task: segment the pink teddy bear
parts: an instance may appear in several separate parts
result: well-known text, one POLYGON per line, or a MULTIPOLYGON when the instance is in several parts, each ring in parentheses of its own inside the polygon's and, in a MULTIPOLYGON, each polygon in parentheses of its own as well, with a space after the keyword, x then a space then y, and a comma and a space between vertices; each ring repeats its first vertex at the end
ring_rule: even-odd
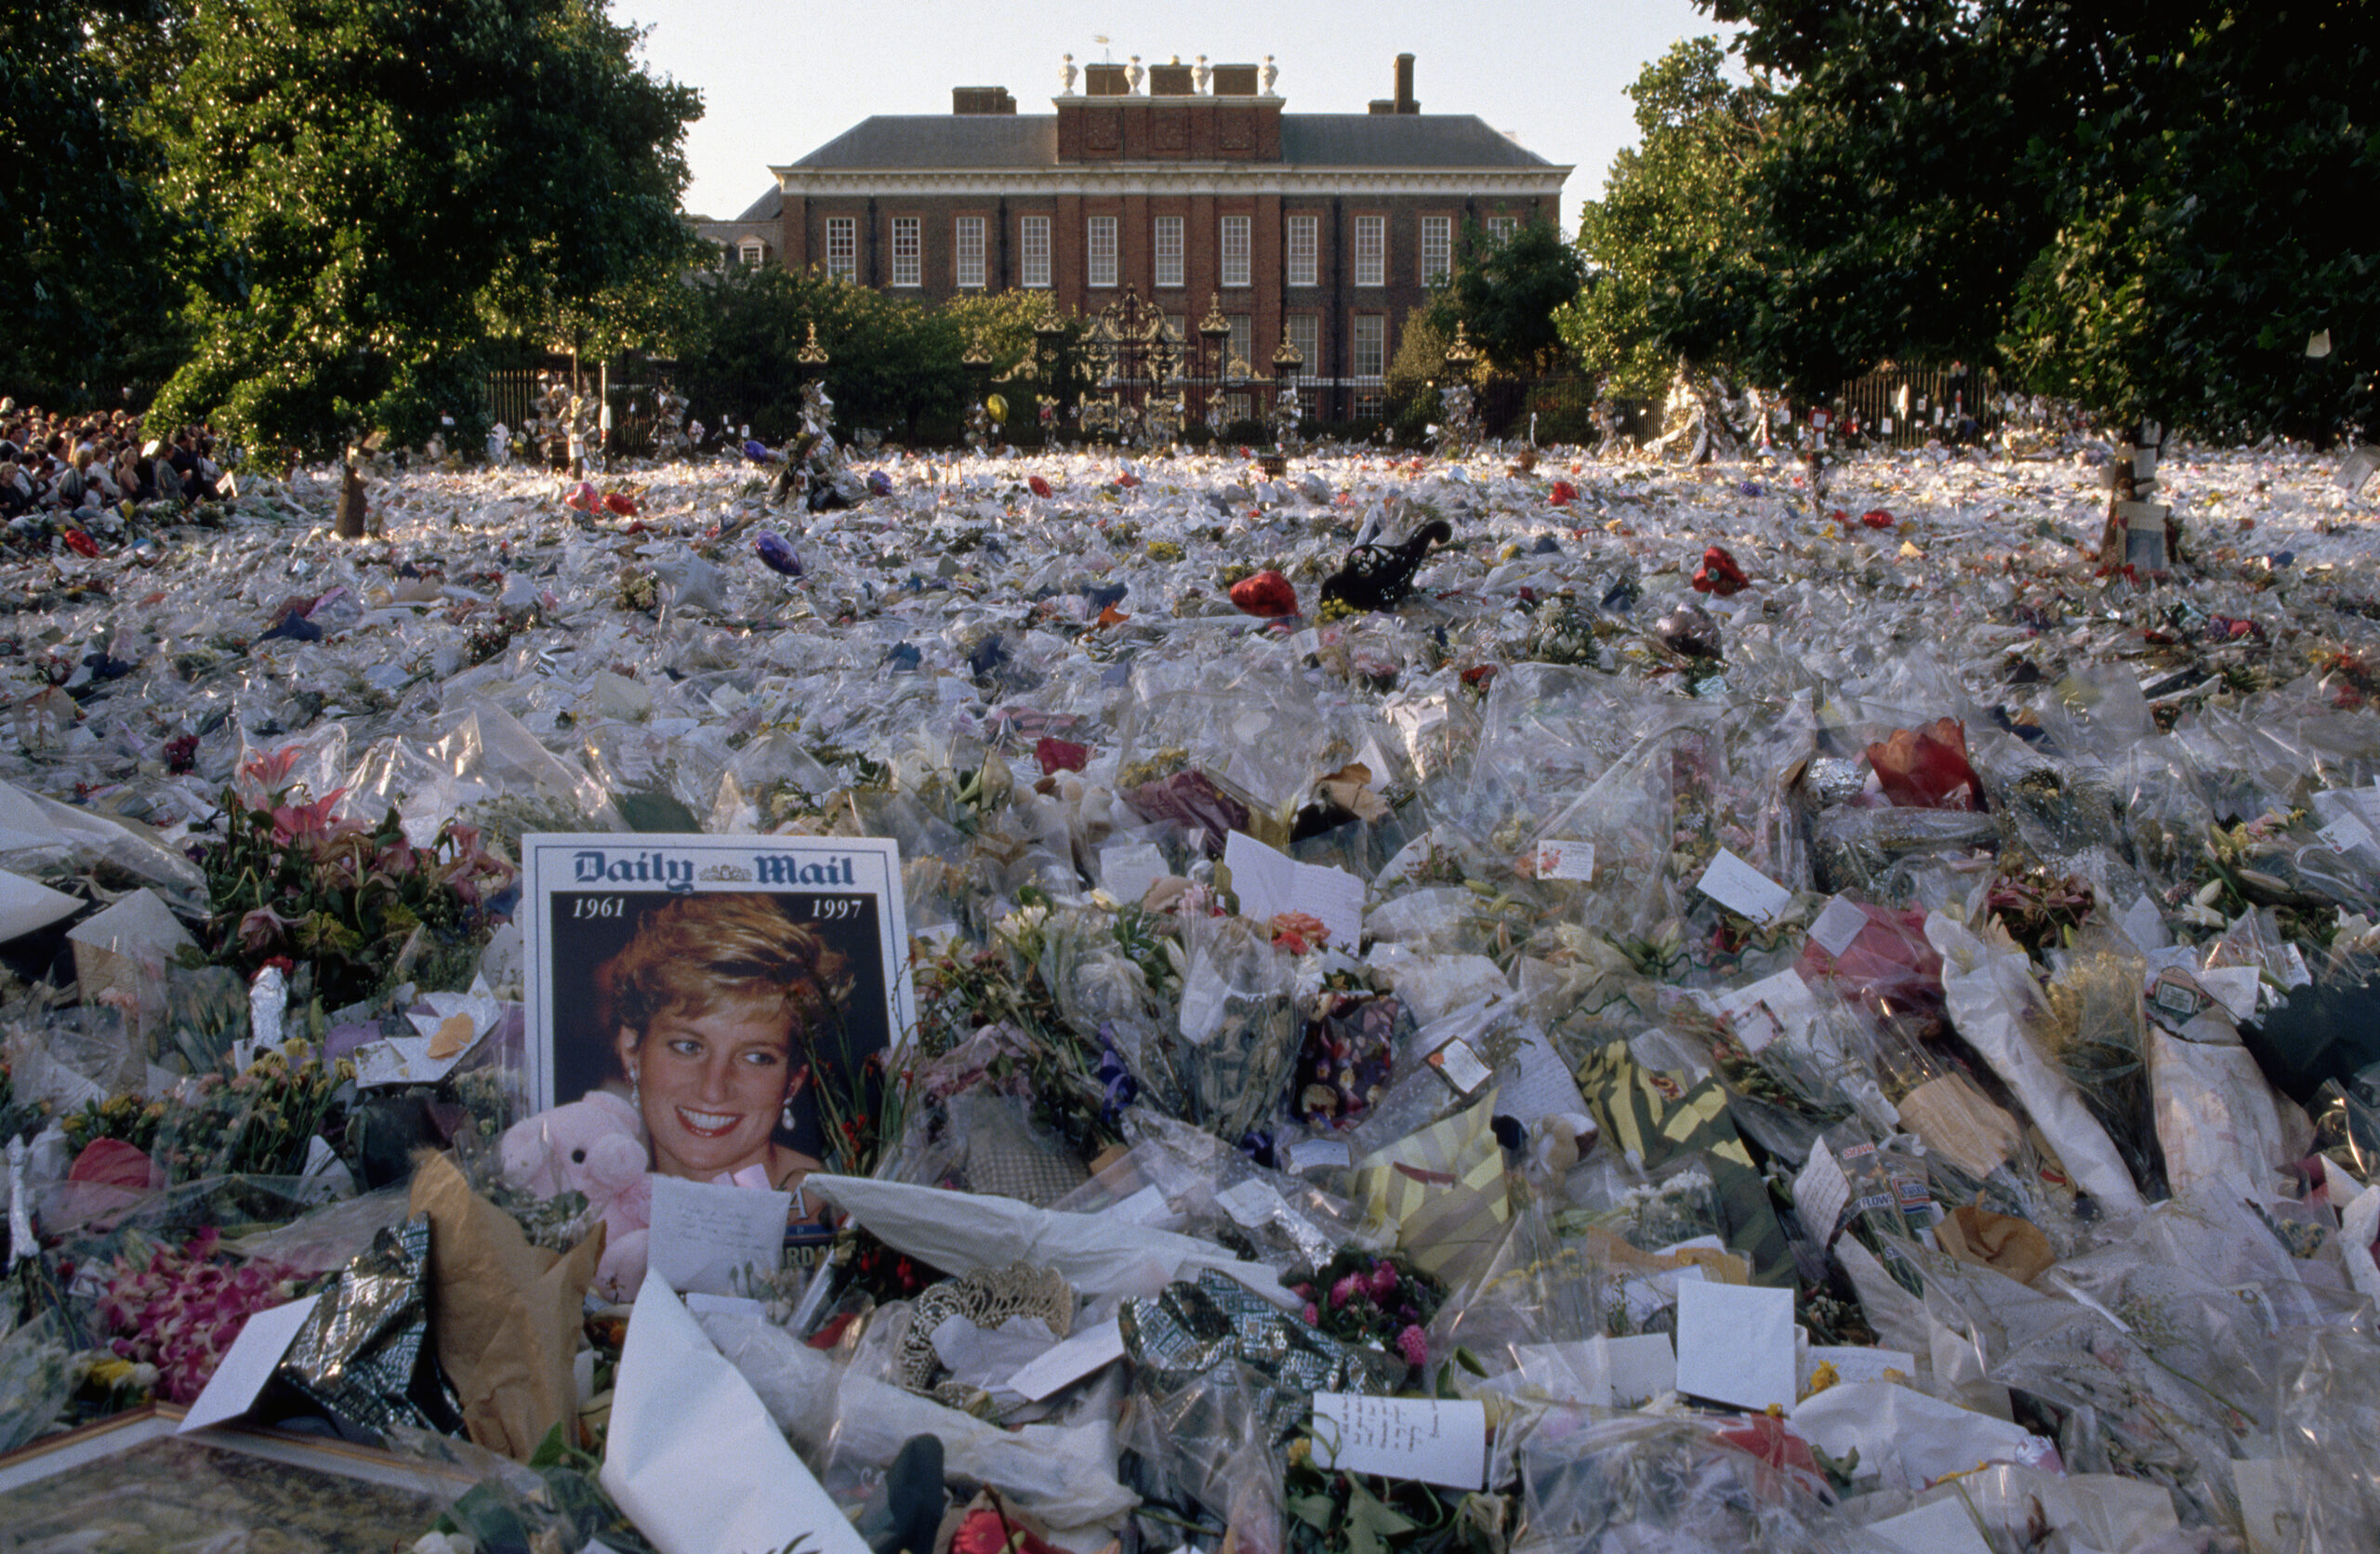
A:
POLYGON ((568 1191, 583 1193, 607 1227, 606 1246, 596 1275, 598 1291, 612 1299, 632 1299, 645 1272, 651 1202, 647 1152, 635 1109, 619 1097, 601 1090, 515 1123, 500 1139, 499 1153, 506 1179, 513 1186, 549 1198, 568 1191))

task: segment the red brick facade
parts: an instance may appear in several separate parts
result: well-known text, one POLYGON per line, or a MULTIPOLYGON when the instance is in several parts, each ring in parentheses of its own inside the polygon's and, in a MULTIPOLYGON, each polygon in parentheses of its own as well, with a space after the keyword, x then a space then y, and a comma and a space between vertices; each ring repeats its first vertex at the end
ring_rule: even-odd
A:
MULTIPOLYGON (((1425 244, 1434 237, 1449 258, 1468 222, 1555 220, 1566 168, 1549 165, 1469 116, 1419 117, 1408 98, 1367 115, 1285 115, 1279 97, 1255 95, 1253 67, 1218 68, 1213 95, 1190 90, 1187 67, 1158 67, 1149 97, 1122 90, 1121 67, 1097 67, 1091 96, 1060 96, 1054 119, 992 111, 933 118, 873 118, 796 164, 774 169, 780 187, 739 220, 702 229, 723 243, 766 234, 767 261, 825 270, 891 293, 938 301, 966 290, 1047 289, 1064 310, 1093 314, 1131 288, 1193 332, 1215 296, 1223 314, 1249 320, 1248 360, 1262 374, 1296 319, 1313 321, 1304 374, 1316 413, 1343 415, 1393 353, 1404 321, 1426 301, 1425 244), (1246 221, 1247 275, 1225 284, 1224 222, 1246 221), (1179 283, 1158 273, 1159 222, 1179 222, 1179 283), (1093 276, 1092 222, 1112 222, 1114 276, 1093 276), (1312 278, 1293 272, 1292 232, 1312 222, 1312 278), (962 259, 962 235, 981 232, 981 273, 962 259), (1047 222, 1047 277, 1034 261, 1035 222, 1047 222), (1356 360, 1378 315, 1379 360, 1356 360), (1378 275, 1368 273, 1365 237, 1378 231, 1378 275)), ((983 100, 987 88, 961 88, 961 105, 983 100)))

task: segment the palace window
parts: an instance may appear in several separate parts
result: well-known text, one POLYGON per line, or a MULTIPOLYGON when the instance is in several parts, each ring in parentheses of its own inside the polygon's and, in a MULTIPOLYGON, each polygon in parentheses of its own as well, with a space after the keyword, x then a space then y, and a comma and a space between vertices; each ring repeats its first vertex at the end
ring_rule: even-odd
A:
POLYGON ((1030 288, 1046 288, 1051 286, 1051 222, 1047 216, 1027 216, 1021 218, 1020 234, 1021 285, 1030 288))

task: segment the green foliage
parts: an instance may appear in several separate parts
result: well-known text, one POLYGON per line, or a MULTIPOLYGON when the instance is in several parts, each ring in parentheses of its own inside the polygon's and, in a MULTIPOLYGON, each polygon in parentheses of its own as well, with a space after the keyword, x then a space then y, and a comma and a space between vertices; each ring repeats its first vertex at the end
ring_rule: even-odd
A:
POLYGON ((1700 0, 1720 20, 1747 23, 1746 60, 1789 75, 1771 152, 1757 165, 1746 204, 1762 228, 1776 300, 1760 323, 1760 349, 1788 385, 1823 387, 1891 357, 1990 364, 2113 418, 2142 414, 2209 434, 2267 431, 2327 439, 2374 417, 2373 352, 2380 329, 2380 243, 2369 214, 2380 198, 2380 147, 2370 134, 2370 83, 2380 54, 2368 6, 2350 0, 2258 7, 2127 3, 2084 9, 2006 0, 1857 0, 1819 7, 1801 0, 1700 0), (2307 358, 2307 336, 2326 328, 2332 354, 2307 358))
POLYGON ((176 230, 152 198, 158 158, 143 132, 141 54, 123 42, 163 25, 160 0, 16 0, 0 33, 0 230, 10 238, 9 261, 0 267, 0 376, 20 394, 44 384, 70 391, 87 382, 95 392, 169 371, 178 352, 167 264, 176 230))
POLYGON ((1425 426, 1435 420, 1439 405, 1435 385, 1448 381, 1446 357, 1452 337, 1436 327, 1426 309, 1417 309, 1408 316, 1399 333, 1397 350, 1387 367, 1385 391, 1392 423, 1400 441, 1418 441, 1425 426))
POLYGON ((1500 244, 1474 223, 1466 222, 1461 255, 1446 281, 1435 288, 1430 312, 1432 325, 1450 339, 1459 322, 1491 370, 1508 374, 1545 373, 1561 370, 1567 349, 1554 324, 1554 312, 1578 296, 1587 273, 1582 259, 1552 225, 1528 221, 1500 244))
POLYGON ((440 410, 477 404, 477 357, 494 318, 579 328, 610 296, 682 268, 695 248, 674 210, 686 177, 681 138, 700 109, 695 92, 646 75, 632 58, 639 33, 607 20, 598 0, 190 0, 181 67, 157 100, 168 199, 211 233, 193 315, 200 344, 159 402, 168 415, 218 414, 246 441, 327 452, 364 426, 411 441, 427 434, 440 410))
POLYGON ((414 980, 432 991, 459 986, 489 928, 485 903, 514 877, 510 863, 485 849, 476 829, 449 822, 429 848, 411 846, 393 810, 375 827, 332 816, 338 795, 307 804, 286 790, 264 794, 226 789, 227 836, 202 855, 214 911, 205 927, 205 954, 250 979, 275 956, 301 960, 311 966, 319 990, 333 1008, 381 994, 402 981, 414 980))
MULTIPOLYGON (((953 419, 970 403, 985 373, 995 380, 1031 359, 1035 326, 1047 315, 1050 304, 1044 294, 1014 292, 960 297, 937 307, 806 271, 741 267, 700 275, 694 282, 695 311, 681 358, 680 383, 692 399, 774 442, 791 435, 800 424, 800 386, 807 369, 798 359, 813 325, 828 360, 822 373, 840 424, 914 435, 920 423, 953 419), (972 342, 980 340, 991 364, 972 370, 963 362, 972 342)), ((1012 421, 1029 415, 1033 383, 994 384, 1010 402, 1012 421)))
POLYGON ((1739 364, 1766 302, 1766 283, 1756 254, 1762 230, 1746 204, 1746 186, 1771 133, 1776 99, 1764 86, 1731 84, 1723 73, 1724 55, 1715 37, 1685 39, 1646 68, 1629 90, 1642 143, 1614 159, 1602 200, 1583 206, 1577 247, 1590 270, 1587 289, 1554 320, 1561 337, 1590 373, 1607 375, 1607 390, 1624 398, 1659 399, 1681 356, 1700 368, 1739 364))

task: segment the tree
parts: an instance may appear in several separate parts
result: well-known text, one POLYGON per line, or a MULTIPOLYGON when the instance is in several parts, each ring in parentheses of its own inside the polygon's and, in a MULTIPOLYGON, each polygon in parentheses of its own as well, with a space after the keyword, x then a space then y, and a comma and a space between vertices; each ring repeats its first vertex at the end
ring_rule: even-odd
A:
POLYGON ((1561 336, 1589 371, 1607 375, 1609 391, 1627 398, 1658 399, 1682 357, 1699 368, 1737 366, 1751 348, 1768 294, 1759 258, 1760 229, 1745 204, 1746 189, 1770 133, 1775 98, 1764 86, 1730 84, 1724 74, 1725 56, 1715 37, 1699 37, 1677 43, 1630 86, 1641 144, 1616 156, 1601 200, 1584 205, 1577 244, 1589 270, 1586 290, 1555 318, 1561 336))
POLYGON ((810 369, 798 359, 814 327, 817 343, 828 357, 821 373, 841 425, 916 433, 920 424, 955 419, 983 385, 996 387, 1011 403, 1011 425, 1023 426, 1039 385, 1019 379, 1010 386, 996 383, 1032 358, 1035 329, 1051 311, 1046 293, 1010 292, 957 297, 939 307, 892 296, 852 283, 772 266, 706 272, 694 282, 697 319, 681 358, 681 382, 701 414, 729 416, 769 441, 789 437, 800 422, 800 385, 810 369), (972 345, 981 342, 988 362, 971 369, 964 360, 972 345))
POLYGON ((250 442, 330 451, 360 427, 420 437, 444 409, 462 418, 478 404, 480 353, 492 330, 599 308, 605 296, 691 264, 698 247, 675 213, 686 178, 681 140, 701 106, 694 91, 646 75, 633 58, 640 34, 610 21, 594 0, 192 0, 186 65, 159 99, 168 199, 210 226, 222 283, 200 289, 192 308, 200 343, 160 401, 167 415, 217 415, 250 442))
POLYGON ((112 388, 134 376, 163 375, 178 354, 171 324, 175 303, 166 257, 176 233, 152 198, 159 160, 143 132, 144 61, 153 56, 137 45, 167 24, 162 0, 20 0, 0 31, 0 226, 12 241, 8 260, 0 264, 0 372, 14 389, 87 383, 112 388))
POLYGON ((1699 0, 1721 20, 1746 22, 1745 58, 1789 78, 1772 154, 1763 158, 1748 201, 1764 234, 1777 296, 1762 321, 1760 347, 1791 383, 1821 388, 1891 357, 1993 364, 2113 417, 2143 415, 2212 432, 2249 429, 2325 437, 2373 418, 2380 249, 2369 214, 2380 194, 2380 150, 2369 131, 2380 45, 2360 0, 2257 7, 2134 1, 2087 7, 2026 0, 1699 0), (2307 337, 2327 328, 2332 353, 2307 357, 2307 337))
POLYGON ((1468 338, 1495 371, 1515 374, 1544 372, 1558 365, 1566 349, 1554 322, 1555 311, 1577 296, 1586 273, 1581 258, 1549 223, 1525 222, 1503 242, 1492 241, 1474 223, 1466 222, 1461 259, 1434 292, 1429 321, 1441 335, 1451 339, 1459 322, 1468 338))

